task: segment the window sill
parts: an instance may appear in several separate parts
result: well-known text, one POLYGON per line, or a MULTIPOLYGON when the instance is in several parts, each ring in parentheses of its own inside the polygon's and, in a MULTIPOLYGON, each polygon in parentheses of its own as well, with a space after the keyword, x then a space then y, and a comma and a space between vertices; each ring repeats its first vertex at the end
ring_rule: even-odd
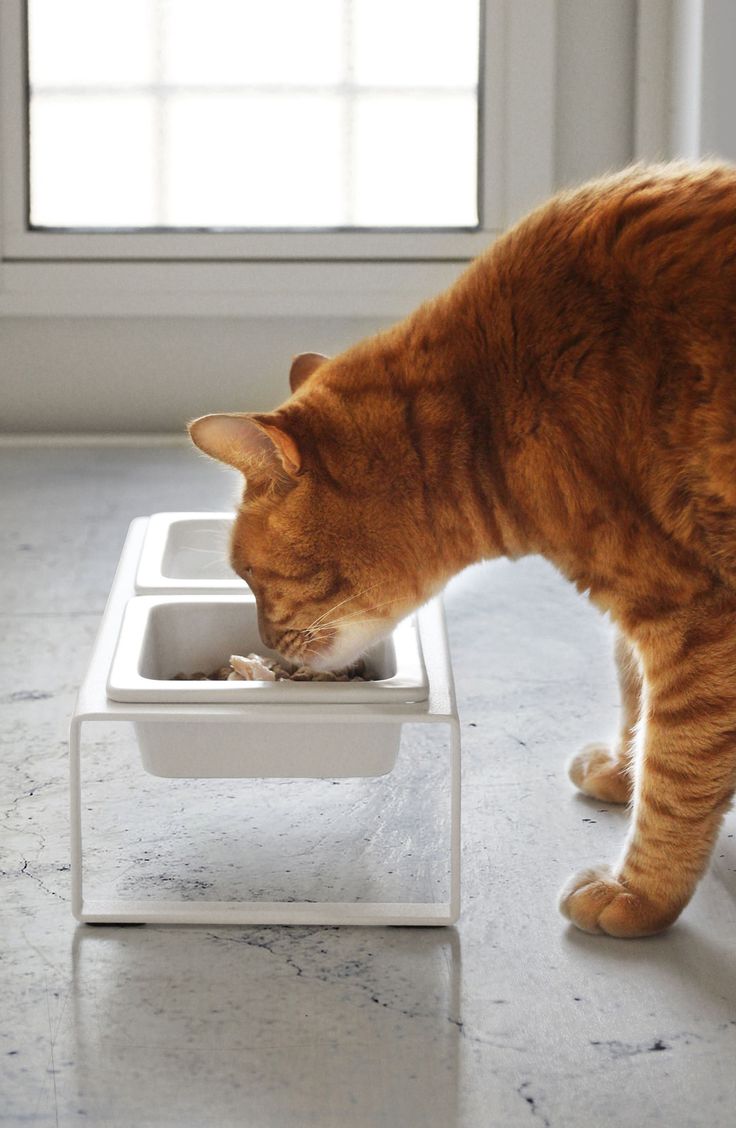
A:
POLYGON ((467 265, 468 259, 450 259, 441 261, 361 262, 260 262, 256 263, 190 262, 147 263, 135 262, 4 262, 0 295, 0 316, 15 317, 144 317, 298 317, 401 317, 451 284, 467 265))

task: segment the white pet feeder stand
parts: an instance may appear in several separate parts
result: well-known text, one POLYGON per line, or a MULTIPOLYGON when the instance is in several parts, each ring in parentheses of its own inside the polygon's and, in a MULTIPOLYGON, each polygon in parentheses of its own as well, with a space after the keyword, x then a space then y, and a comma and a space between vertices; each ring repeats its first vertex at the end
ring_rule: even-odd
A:
MULTIPOLYGON (((86 675, 80 689, 70 727, 70 755, 72 910, 79 922, 102 924, 132 923, 246 925, 287 924, 354 925, 450 925, 458 918, 460 906, 460 734, 443 608, 438 598, 417 612, 416 619, 426 677, 426 700, 401 702, 390 699, 376 703, 306 704, 302 701, 277 706, 241 700, 184 702, 129 702, 109 699, 107 686, 128 600, 141 593, 138 567, 150 520, 156 533, 162 522, 140 517, 131 524, 86 675), (441 724, 449 728, 449 898, 448 902, 180 901, 171 900, 89 899, 84 897, 82 814, 82 729, 84 724, 115 721, 135 722, 139 733, 151 733, 151 725, 218 726, 224 748, 228 745, 226 725, 276 726, 273 737, 290 725, 322 729, 325 746, 330 744, 328 726, 340 726, 342 734, 357 726, 390 726, 398 742, 402 724, 441 724)), ((169 775, 262 778, 273 774, 332 778, 337 772, 315 770, 313 756, 308 771, 264 771, 263 760, 235 762, 225 754, 221 771, 204 764, 201 773, 191 762, 186 770, 155 773, 169 775)), ((202 595, 202 587, 183 583, 179 591, 202 595)), ((233 582, 240 599, 252 599, 244 585, 233 582)), ((348 775, 385 774, 385 768, 372 771, 349 770, 348 775)), ((222 599, 222 583, 213 586, 222 599)), ((231 515, 221 514, 220 520, 227 522, 231 515)))

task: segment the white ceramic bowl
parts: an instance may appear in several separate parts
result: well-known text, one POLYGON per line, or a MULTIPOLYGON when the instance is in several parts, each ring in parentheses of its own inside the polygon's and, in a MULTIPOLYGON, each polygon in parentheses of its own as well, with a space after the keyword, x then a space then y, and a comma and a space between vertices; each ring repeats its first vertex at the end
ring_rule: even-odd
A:
POLYGON ((227 663, 230 654, 255 652, 273 656, 259 641, 255 601, 231 596, 174 596, 135 596, 127 602, 106 690, 111 700, 161 706, 161 719, 136 722, 136 730, 144 767, 155 775, 194 777, 271 776, 308 777, 375 776, 392 770, 398 753, 402 725, 381 720, 371 724, 370 710, 380 714, 383 707, 427 700, 428 682, 414 617, 401 622, 390 636, 367 652, 366 663, 373 680, 362 682, 313 682, 171 681, 176 672, 207 672, 227 663), (209 713, 203 717, 201 708, 185 721, 166 718, 166 704, 210 705, 209 713), (339 707, 367 706, 359 724, 339 724, 339 707), (245 705, 256 706, 239 714, 218 718, 215 705, 245 705), (297 709, 302 719, 298 724, 285 719, 297 709))
POLYGON ((250 589, 244 581, 233 572, 228 563, 229 536, 234 514, 218 512, 163 512, 152 515, 149 519, 143 543, 135 580, 136 591, 141 594, 188 592, 207 593, 230 593, 253 597, 250 589))
POLYGON ((259 637, 255 602, 232 596, 175 596, 136 596, 127 603, 108 680, 108 695, 113 701, 200 703, 258 702, 273 705, 426 701, 427 681, 414 617, 400 623, 391 635, 368 651, 365 660, 372 680, 343 682, 172 681, 177 673, 207 672, 227 664, 231 653, 246 654, 253 652, 275 658, 275 652, 264 647, 259 637))

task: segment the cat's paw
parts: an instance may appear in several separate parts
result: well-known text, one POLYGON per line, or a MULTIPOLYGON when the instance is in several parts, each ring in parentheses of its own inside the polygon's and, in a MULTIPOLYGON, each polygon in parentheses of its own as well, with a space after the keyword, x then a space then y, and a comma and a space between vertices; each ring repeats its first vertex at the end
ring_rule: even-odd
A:
POLYGON ((586 795, 607 802, 624 804, 629 801, 631 794, 631 781, 625 765, 622 761, 611 753, 607 746, 600 744, 589 744, 570 759, 567 765, 568 775, 577 788, 586 795))
POLYGON ((678 915, 679 907, 675 910, 656 905, 644 895, 631 889, 621 880, 615 877, 607 865, 575 874, 560 891, 558 906, 562 914, 583 931, 623 938, 641 937, 656 933, 668 927, 678 915))

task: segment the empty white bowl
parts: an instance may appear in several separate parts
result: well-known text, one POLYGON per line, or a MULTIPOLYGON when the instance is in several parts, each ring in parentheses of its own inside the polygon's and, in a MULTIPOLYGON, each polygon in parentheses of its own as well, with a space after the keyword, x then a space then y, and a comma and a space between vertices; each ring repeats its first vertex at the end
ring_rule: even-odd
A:
POLYGON ((228 560, 229 535, 235 514, 218 512, 163 512, 152 515, 148 522, 135 579, 135 590, 141 594, 188 592, 215 593, 230 593, 253 597, 246 583, 231 570, 228 560))

